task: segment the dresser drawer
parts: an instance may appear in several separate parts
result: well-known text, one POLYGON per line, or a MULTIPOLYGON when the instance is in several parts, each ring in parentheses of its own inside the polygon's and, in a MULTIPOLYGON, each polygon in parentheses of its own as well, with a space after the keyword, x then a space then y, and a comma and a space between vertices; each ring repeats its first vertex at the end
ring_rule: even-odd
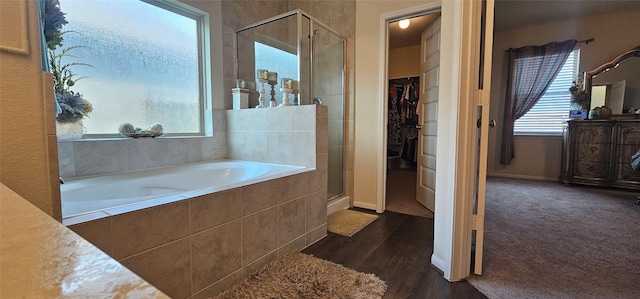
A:
POLYGON ((629 162, 625 164, 618 164, 618 167, 617 180, 632 181, 636 181, 640 182, 640 170, 634 171, 631 166, 629 162))
POLYGON ((576 143, 575 147, 574 160, 578 161, 591 162, 599 162, 606 163, 610 162, 611 158, 611 145, 609 144, 580 143, 576 143))
POLYGON ((609 163, 587 162, 579 161, 574 163, 574 169, 573 176, 581 178, 593 178, 602 179, 606 180, 611 179, 611 164, 609 163))
POLYGON ((601 126, 587 125, 583 125, 576 128, 575 138, 574 142, 580 143, 603 144, 610 144, 612 139, 612 126, 601 126))

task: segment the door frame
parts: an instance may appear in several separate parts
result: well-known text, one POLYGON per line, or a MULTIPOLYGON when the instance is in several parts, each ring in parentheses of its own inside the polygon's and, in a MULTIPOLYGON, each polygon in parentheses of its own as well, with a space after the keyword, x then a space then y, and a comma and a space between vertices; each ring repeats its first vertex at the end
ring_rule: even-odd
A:
MULTIPOLYGON (((472 212, 475 188, 475 172, 473 167, 463 167, 475 161, 475 125, 477 74, 473 72, 475 59, 473 51, 468 50, 479 38, 479 32, 473 28, 479 21, 476 11, 483 1, 442 1, 429 3, 380 15, 379 25, 379 34, 384 37, 379 40, 379 67, 383 72, 378 75, 379 94, 386 95, 386 87, 388 80, 388 22, 395 19, 440 10, 442 17, 441 63, 440 76, 443 83, 439 94, 441 99, 458 99, 439 106, 438 117, 438 136, 455 136, 455 138, 440 138, 437 145, 438 161, 438 174, 436 178, 436 211, 434 221, 434 251, 430 263, 443 272, 444 278, 452 282, 462 280, 470 275, 472 212)), ((379 214, 384 211, 386 199, 386 174, 387 162, 384 154, 382 163, 378 163, 376 210, 379 214)), ((384 129, 377 145, 378 153, 386 153, 387 137, 384 129)), ((387 105, 382 105, 378 115, 383 120, 381 124, 386 129, 387 105)))
MULTIPOLYGON (((381 15, 381 24, 380 35, 385 37, 381 39, 381 55, 384 59, 383 80, 379 86, 384 86, 384 90, 381 94, 385 96, 385 101, 388 101, 387 95, 388 93, 388 83, 391 78, 388 77, 389 60, 389 24, 399 20, 428 14, 441 12, 441 3, 432 3, 397 11, 381 15)), ((388 144, 388 117, 388 105, 381 105, 383 118, 383 135, 381 139, 384 156, 382 166, 382 171, 378 172, 382 174, 382 181, 378 184, 382 189, 380 195, 377 199, 376 212, 381 213, 386 210, 386 198, 387 166, 386 151, 388 144)), ((420 74, 420 79, 423 79, 420 74)))

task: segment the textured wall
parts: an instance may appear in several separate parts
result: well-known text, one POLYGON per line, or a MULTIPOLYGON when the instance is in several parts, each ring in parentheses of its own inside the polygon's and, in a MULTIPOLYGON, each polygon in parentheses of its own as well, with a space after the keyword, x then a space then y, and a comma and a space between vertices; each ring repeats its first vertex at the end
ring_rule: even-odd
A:
MULTIPOLYGON (((32 1, 25 1, 27 5, 27 22, 29 42, 27 55, 23 55, 0 52, 0 181, 42 210, 55 218, 60 220, 59 190, 57 182, 57 158, 55 126, 53 115, 52 89, 43 89, 43 85, 52 86, 51 77, 42 73, 36 3, 32 1)), ((10 19, 21 12, 3 9, 0 13, 0 19, 10 19)), ((19 23, 13 23, 15 31, 21 31, 19 23)))

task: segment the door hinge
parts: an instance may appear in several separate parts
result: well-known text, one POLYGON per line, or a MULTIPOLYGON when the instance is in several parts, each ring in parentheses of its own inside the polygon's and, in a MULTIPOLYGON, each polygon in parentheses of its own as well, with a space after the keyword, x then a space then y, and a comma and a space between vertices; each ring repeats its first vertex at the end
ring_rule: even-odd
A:
POLYGON ((476 90, 476 105, 479 106, 488 106, 489 104, 490 99, 489 94, 489 90, 479 89, 480 90, 476 90))
POLYGON ((476 231, 485 229, 484 228, 484 217, 481 215, 473 214, 472 217, 471 221, 472 221, 471 225, 471 229, 476 231))

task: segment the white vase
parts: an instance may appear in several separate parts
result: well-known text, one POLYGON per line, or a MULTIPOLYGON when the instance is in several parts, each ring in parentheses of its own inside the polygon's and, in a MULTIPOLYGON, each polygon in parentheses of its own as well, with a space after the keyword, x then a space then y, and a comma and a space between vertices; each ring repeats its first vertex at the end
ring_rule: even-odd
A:
POLYGON ((81 119, 74 122, 66 122, 62 123, 60 122, 56 122, 56 132, 58 140, 68 140, 81 139, 84 134, 84 127, 81 119))

